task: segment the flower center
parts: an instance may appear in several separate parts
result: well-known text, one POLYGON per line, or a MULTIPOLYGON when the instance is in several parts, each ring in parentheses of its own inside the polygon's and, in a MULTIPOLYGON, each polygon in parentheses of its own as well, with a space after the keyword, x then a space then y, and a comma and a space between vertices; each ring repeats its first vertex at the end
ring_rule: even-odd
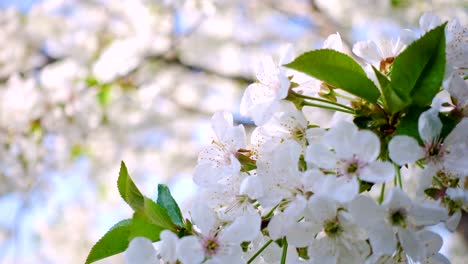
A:
POLYGON ((220 247, 220 245, 216 238, 212 237, 213 238, 209 238, 205 239, 203 244, 204 250, 206 255, 211 256, 215 255, 218 251, 220 247))
POLYGON ((442 157, 446 152, 442 143, 443 142, 437 141, 439 142, 434 142, 426 145, 425 149, 425 153, 426 159, 430 162, 436 162, 436 161, 441 159, 442 157))
POLYGON ((297 128, 295 129, 291 132, 292 138, 300 142, 302 142, 304 140, 305 136, 305 132, 304 130, 300 128, 297 128))
POLYGON ((386 74, 390 71, 390 67, 393 62, 396 59, 393 57, 389 57, 387 58, 386 58, 380 62, 380 71, 385 74, 386 74))
POLYGON ((347 172, 350 174, 354 174, 358 169, 358 164, 356 163, 353 163, 349 164, 349 165, 347 169, 347 172))
POLYGON ((390 215, 390 221, 392 225, 396 226, 400 226, 405 227, 406 225, 406 219, 407 213, 405 209, 401 208, 397 210, 392 212, 390 215))
POLYGON ((339 221, 336 219, 328 221, 327 221, 324 226, 324 231, 327 236, 333 236, 337 235, 342 231, 342 227, 340 225, 339 221))

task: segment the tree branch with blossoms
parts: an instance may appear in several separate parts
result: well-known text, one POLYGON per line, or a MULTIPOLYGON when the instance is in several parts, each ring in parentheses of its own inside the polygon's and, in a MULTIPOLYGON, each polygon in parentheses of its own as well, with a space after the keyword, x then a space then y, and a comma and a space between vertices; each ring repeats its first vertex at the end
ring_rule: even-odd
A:
POLYGON ((444 23, 428 12, 420 20, 423 35, 414 34, 413 41, 406 43, 401 39, 357 42, 353 47, 354 54, 367 62, 363 66, 343 52, 340 34, 331 35, 320 49, 307 52, 295 58, 289 50, 277 63, 271 58, 262 59, 256 73, 257 81, 246 88, 240 107, 241 114, 250 117, 257 126, 248 136, 243 125, 234 125, 232 114, 224 111, 215 113, 211 121, 215 136, 211 144, 200 152, 193 179, 199 188, 188 218, 184 217, 167 187, 159 184, 157 201, 153 201, 141 193, 133 182, 123 161, 118 180, 118 189, 123 199, 134 211, 133 217, 119 222, 100 239, 91 250, 86 263, 90 263, 124 251, 128 263, 270 263, 451 263, 439 250, 443 243, 442 238, 428 228, 443 222, 451 232, 458 226, 462 212, 468 210, 468 166, 466 160, 468 147, 467 82, 461 77, 464 67, 458 67, 467 54, 466 31, 456 20, 444 23), (305 108, 320 108, 332 111, 335 115, 326 125, 318 126, 305 108), (443 92, 449 92, 450 100, 439 105, 436 96, 443 92), (416 189, 407 187, 407 183, 415 183, 416 189))

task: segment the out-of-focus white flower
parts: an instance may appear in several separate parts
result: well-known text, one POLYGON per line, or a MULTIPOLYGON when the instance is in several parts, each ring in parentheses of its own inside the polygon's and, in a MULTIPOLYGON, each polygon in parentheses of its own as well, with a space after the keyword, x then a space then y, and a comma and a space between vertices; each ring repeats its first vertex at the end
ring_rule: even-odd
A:
POLYGON ((0 87, 0 127, 4 127, 13 131, 20 132, 24 132, 29 129, 32 121, 42 115, 43 107, 43 103, 41 94, 34 80, 31 78, 24 79, 17 75, 13 75, 9 79, 5 87, 0 87))
POLYGON ((93 73, 98 80, 102 82, 109 82, 117 77, 122 76, 128 73, 141 63, 147 49, 146 42, 142 42, 139 38, 126 38, 128 39, 117 40, 113 42, 102 53, 94 65, 93 69, 93 73))

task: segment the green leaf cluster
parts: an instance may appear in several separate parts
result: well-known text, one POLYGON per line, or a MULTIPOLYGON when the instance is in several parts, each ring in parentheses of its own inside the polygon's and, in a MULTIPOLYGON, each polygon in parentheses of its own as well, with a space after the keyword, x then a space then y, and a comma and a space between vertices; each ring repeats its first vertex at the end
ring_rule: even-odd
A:
POLYGON ((306 52, 285 66, 292 69, 305 73, 335 88, 339 88, 356 96, 368 102, 357 101, 353 102, 355 110, 355 123, 362 128, 372 129, 384 137, 395 134, 405 134, 420 140, 417 129, 418 116, 425 109, 429 107, 434 97, 440 90, 445 72, 446 59, 445 48, 445 30, 446 22, 428 32, 411 44, 395 58, 391 58, 392 63, 388 74, 381 73, 377 68, 373 68, 380 90, 367 76, 364 70, 354 59, 347 55, 334 50, 323 49, 306 52), (364 107, 365 111, 361 111, 361 106, 369 104, 376 106, 374 108, 364 107))
POLYGON ((121 221, 111 228, 92 248, 86 260, 86 264, 91 263, 122 252, 126 250, 131 240, 136 237, 144 237, 149 239, 154 242, 160 239, 159 235, 164 230, 170 230, 177 233, 183 233, 187 232, 186 225, 191 227, 190 223, 185 224, 178 205, 172 196, 168 187, 162 184, 158 184, 158 192, 157 203, 142 194, 129 175, 126 165, 123 161, 121 164, 117 185, 120 194, 123 199, 134 211, 133 218, 121 221))

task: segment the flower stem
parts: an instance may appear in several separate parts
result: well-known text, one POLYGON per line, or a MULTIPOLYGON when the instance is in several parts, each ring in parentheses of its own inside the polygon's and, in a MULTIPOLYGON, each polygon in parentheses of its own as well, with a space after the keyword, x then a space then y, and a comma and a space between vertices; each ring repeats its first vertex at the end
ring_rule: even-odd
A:
POLYGON ((301 104, 304 106, 309 106, 321 108, 330 110, 342 112, 350 114, 354 114, 354 111, 346 110, 348 109, 343 109, 335 107, 318 104, 316 104, 309 102, 305 101, 301 104))
POLYGON ((285 236, 283 239, 283 248, 281 260, 281 264, 285 264, 286 262, 286 258, 287 254, 288 244, 285 236))
POLYGON ((395 162, 394 165, 396 172, 396 180, 398 183, 399 187, 403 190, 402 181, 400 168, 395 162))
POLYGON ((332 90, 331 95, 332 95, 343 98, 344 99, 351 101, 355 101, 357 99, 355 98, 349 97, 342 94, 336 92, 332 90))
POLYGON ((378 203, 381 204, 383 202, 385 191, 385 183, 383 183, 381 187, 381 190, 380 195, 378 199, 378 203))
POLYGON ((265 243, 247 262, 247 264, 249 264, 255 260, 255 258, 259 256, 259 255, 274 241, 271 239, 265 243))
POLYGON ((354 109, 345 105, 331 101, 325 99, 314 97, 308 96, 301 94, 295 93, 294 95, 298 97, 310 100, 317 101, 333 105, 338 106, 351 111, 354 111, 354 109))

